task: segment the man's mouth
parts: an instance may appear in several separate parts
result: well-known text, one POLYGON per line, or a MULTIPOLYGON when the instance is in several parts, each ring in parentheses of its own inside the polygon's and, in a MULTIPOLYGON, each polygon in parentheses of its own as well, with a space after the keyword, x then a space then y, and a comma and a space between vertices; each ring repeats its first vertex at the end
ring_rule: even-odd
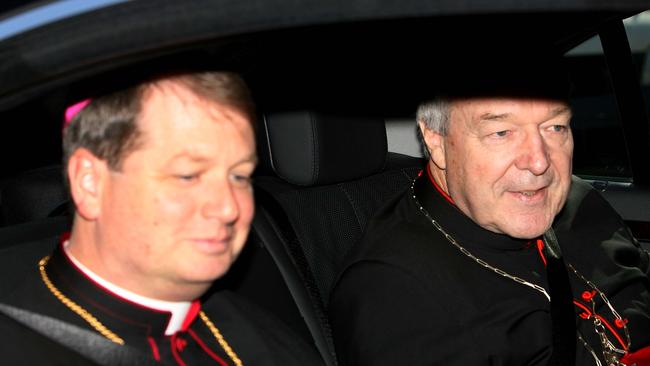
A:
POLYGON ((227 235, 213 236, 199 237, 193 238, 192 241, 199 249, 207 253, 212 254, 221 253, 227 251, 230 246, 232 239, 232 234, 227 235))
POLYGON ((521 200, 528 202, 531 202, 539 200, 543 198, 545 194, 546 188, 544 188, 546 187, 534 190, 528 190, 512 191, 512 195, 513 194, 521 200))

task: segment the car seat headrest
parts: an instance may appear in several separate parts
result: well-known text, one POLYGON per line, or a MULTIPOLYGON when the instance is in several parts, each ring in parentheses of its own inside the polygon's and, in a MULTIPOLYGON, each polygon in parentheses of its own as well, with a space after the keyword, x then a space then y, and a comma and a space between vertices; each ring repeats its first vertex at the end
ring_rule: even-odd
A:
POLYGON ((28 171, 4 180, 0 185, 2 200, 0 207, 0 220, 3 225, 12 225, 48 217, 52 215, 69 201, 69 196, 64 184, 61 165, 54 165, 28 171))
POLYGON ((260 132, 266 140, 266 152, 260 152, 261 156, 268 158, 273 169, 278 176, 290 183, 304 186, 323 185, 352 180, 376 173, 383 169, 387 154, 387 140, 384 122, 379 118, 343 116, 305 111, 293 111, 266 115, 260 132))

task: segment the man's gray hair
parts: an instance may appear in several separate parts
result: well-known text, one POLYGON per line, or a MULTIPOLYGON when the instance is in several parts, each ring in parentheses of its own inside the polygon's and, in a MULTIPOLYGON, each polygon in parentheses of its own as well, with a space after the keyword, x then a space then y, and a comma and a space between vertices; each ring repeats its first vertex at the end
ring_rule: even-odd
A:
POLYGON ((421 103, 418 107, 416 115, 416 120, 418 124, 423 124, 428 129, 438 133, 443 136, 447 134, 449 125, 450 111, 450 99, 443 97, 439 97, 435 99, 421 103))
POLYGON ((450 111, 451 99, 440 96, 434 99, 422 103, 418 106, 416 114, 416 120, 418 125, 416 129, 420 140, 423 153, 426 158, 431 157, 422 132, 419 127, 421 123, 426 129, 431 130, 445 137, 448 132, 450 116, 450 111))

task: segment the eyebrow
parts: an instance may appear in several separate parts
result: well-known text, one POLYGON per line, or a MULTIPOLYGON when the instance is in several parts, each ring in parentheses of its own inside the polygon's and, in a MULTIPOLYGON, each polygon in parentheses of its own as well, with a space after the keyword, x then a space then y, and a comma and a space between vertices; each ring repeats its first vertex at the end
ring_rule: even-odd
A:
POLYGON ((479 117, 479 120, 484 121, 498 121, 507 119, 511 114, 509 113, 496 114, 488 112, 483 114, 479 117))
POLYGON ((572 114, 570 107, 566 106, 562 106, 562 107, 555 108, 552 112, 552 118, 556 117, 562 114, 569 114, 570 117, 572 114))
MULTIPOLYGON (((498 114, 487 112, 488 113, 481 114, 479 118, 480 121, 500 121, 508 119, 512 113, 504 113, 498 114)), ((571 115, 571 109, 567 106, 561 106, 563 107, 558 107, 552 110, 549 120, 563 114, 567 113, 567 114, 571 115)))
MULTIPOLYGON (((211 160, 208 158, 187 152, 183 152, 176 155, 172 157, 169 161, 173 161, 181 159, 187 159, 193 162, 202 163, 211 160)), ((249 163, 258 164, 258 158, 256 153, 252 153, 252 154, 236 162, 235 165, 245 163, 249 163)))
POLYGON ((259 161, 256 153, 254 153, 252 154, 246 158, 241 160, 239 163, 245 163, 249 162, 254 164, 257 165, 259 161))

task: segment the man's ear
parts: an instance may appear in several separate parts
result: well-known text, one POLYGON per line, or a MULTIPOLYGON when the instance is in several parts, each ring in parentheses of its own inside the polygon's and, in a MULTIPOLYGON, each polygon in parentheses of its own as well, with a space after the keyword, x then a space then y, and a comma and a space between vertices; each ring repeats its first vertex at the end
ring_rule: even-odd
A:
POLYGON ((440 134, 439 133, 429 129, 423 124, 425 123, 420 122, 419 127, 428 151, 429 151, 431 161, 440 169, 443 170, 446 168, 445 150, 445 137, 440 134))
POLYGON ((76 212, 82 217, 87 220, 94 220, 99 216, 101 209, 101 191, 104 180, 108 172, 108 168, 106 162, 100 159, 88 150, 83 148, 78 148, 71 156, 68 162, 67 171, 71 195, 76 207, 76 212))

